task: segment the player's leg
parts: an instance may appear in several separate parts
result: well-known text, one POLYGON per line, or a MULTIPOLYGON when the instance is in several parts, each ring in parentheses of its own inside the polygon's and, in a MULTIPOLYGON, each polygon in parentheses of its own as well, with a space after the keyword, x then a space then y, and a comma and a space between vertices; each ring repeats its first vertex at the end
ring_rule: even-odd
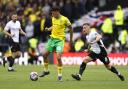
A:
POLYGON ((11 55, 7 57, 8 63, 9 64, 8 67, 8 71, 14 71, 13 67, 14 63, 14 62, 16 55, 17 50, 14 43, 13 44, 11 50, 11 55))
POLYGON ((12 54, 11 56, 7 57, 9 64, 8 71, 14 71, 13 67, 15 59, 15 58, 19 58, 21 55, 20 49, 20 45, 17 43, 13 43, 11 50, 12 54))
POLYGON ((51 54, 49 53, 53 51, 54 45, 52 44, 54 44, 52 39, 48 39, 50 40, 48 41, 46 49, 43 55, 44 59, 44 70, 39 76, 39 77, 43 77, 51 73, 49 71, 48 68, 48 55, 51 54))
POLYGON ((89 56, 86 56, 83 60, 82 64, 81 64, 79 69, 79 73, 74 75, 73 73, 72 76, 72 77, 77 80, 81 80, 81 77, 86 68, 87 63, 93 61, 95 61, 97 58, 97 54, 92 51, 90 51, 88 55, 89 56))
POLYGON ((9 72, 14 71, 13 65, 14 65, 15 53, 16 52, 12 52, 12 55, 7 57, 8 65, 8 71, 11 71, 9 72))
POLYGON ((43 56, 44 58, 44 70, 39 76, 39 77, 43 77, 51 73, 49 71, 48 68, 48 55, 51 53, 48 51, 46 51, 43 56))
POLYGON ((21 52, 20 51, 16 51, 14 55, 14 58, 20 58, 21 54, 21 52))
POLYGON ((47 71, 45 72, 49 71, 48 68, 48 55, 51 53, 47 51, 48 52, 45 52, 44 56, 43 54, 44 60, 44 71, 47 71))
POLYGON ((56 46, 57 57, 58 65, 57 63, 58 76, 58 80, 61 81, 62 81, 62 62, 61 57, 63 50, 64 45, 64 41, 59 40, 61 41, 55 40, 57 41, 56 46))
POLYGON ((100 59, 104 64, 107 69, 114 73, 123 81, 125 80, 123 76, 122 74, 121 76, 121 74, 115 67, 111 65, 108 57, 106 55, 105 57, 101 55, 100 57, 102 57, 100 59))
POLYGON ((62 65, 61 54, 62 53, 57 53, 57 58, 58 64, 57 64, 58 76, 58 80, 61 81, 62 81, 62 67, 63 69, 62 65))
POLYGON ((83 73, 86 68, 87 63, 91 62, 93 60, 90 56, 86 56, 88 57, 85 57, 81 65, 80 66, 79 73, 81 77, 83 73))
POLYGON ((125 79, 123 75, 113 66, 109 65, 105 65, 107 69, 114 73, 119 77, 121 81, 124 81, 125 79))
POLYGON ((3 63, 4 68, 7 62, 5 54, 6 52, 3 53, 3 59, 2 57, 3 63))
POLYGON ((7 62, 5 59, 5 57, 2 58, 3 62, 3 63, 4 68, 7 62))
POLYGON ((14 67, 13 69, 15 58, 19 58, 21 54, 21 52, 19 51, 15 51, 17 52, 12 52, 12 56, 7 57, 7 59, 9 63, 8 71, 14 71, 14 67))
POLYGON ((12 56, 12 53, 10 48, 8 46, 8 49, 4 52, 3 53, 3 59, 2 57, 3 63, 4 68, 6 64, 8 62, 7 58, 10 56, 12 56))
POLYGON ((83 74, 84 70, 85 71, 87 63, 92 61, 93 60, 90 56, 86 56, 83 61, 81 65, 80 64, 79 73, 77 74, 73 74, 71 75, 74 79, 79 80, 81 80, 81 78, 83 74))

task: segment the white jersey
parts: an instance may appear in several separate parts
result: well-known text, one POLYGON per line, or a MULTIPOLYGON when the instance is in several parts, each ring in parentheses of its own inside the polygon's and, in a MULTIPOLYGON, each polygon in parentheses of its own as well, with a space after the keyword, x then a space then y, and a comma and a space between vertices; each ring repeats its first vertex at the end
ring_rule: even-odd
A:
MULTIPOLYGON (((104 47, 102 40, 100 40, 100 41, 90 45, 91 46, 90 50, 97 54, 98 54, 102 51, 101 50, 100 46, 104 47)), ((96 32, 91 31, 86 37, 87 41, 88 42, 92 42, 96 40, 97 35, 100 35, 96 32)))
POLYGON ((12 38, 14 42, 18 42, 19 44, 19 30, 21 29, 21 25, 19 21, 13 22, 12 20, 10 21, 9 21, 6 25, 4 29, 7 31, 11 30, 10 31, 10 33, 14 36, 12 38))

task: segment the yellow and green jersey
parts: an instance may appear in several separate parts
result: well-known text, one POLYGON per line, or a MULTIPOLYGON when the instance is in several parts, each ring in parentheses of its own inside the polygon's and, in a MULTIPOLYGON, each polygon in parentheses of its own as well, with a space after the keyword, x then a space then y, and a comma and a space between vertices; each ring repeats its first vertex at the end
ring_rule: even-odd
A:
POLYGON ((71 25, 71 23, 67 17, 61 15, 58 19, 57 19, 53 17, 52 18, 52 29, 50 37, 60 39, 60 40, 64 40, 65 38, 65 31, 67 26, 71 25))

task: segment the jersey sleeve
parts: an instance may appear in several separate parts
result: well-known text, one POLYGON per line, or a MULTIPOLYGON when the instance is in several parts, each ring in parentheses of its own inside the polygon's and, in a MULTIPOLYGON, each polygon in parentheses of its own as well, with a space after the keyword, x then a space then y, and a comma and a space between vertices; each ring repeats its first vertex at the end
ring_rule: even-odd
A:
POLYGON ((93 32, 93 36, 96 36, 101 35, 99 33, 95 32, 93 32))
POLYGON ((10 29, 10 25, 11 24, 7 23, 4 29, 6 31, 8 31, 10 29))
POLYGON ((94 39, 99 35, 101 35, 99 33, 95 32, 91 32, 91 38, 95 38, 94 39))
POLYGON ((71 24, 71 23, 67 17, 66 18, 66 26, 70 26, 71 24))

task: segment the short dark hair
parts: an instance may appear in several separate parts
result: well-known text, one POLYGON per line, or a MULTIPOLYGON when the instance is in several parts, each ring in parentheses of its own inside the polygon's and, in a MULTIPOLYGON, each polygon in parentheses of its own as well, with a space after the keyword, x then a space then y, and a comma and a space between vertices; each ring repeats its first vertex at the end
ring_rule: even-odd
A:
POLYGON ((83 24, 83 26, 86 25, 90 26, 90 24, 86 22, 86 23, 83 24))
POLYGON ((12 12, 11 15, 11 16, 16 15, 18 14, 16 12, 12 12))
POLYGON ((60 11, 60 7, 56 6, 52 7, 51 11, 60 11))

